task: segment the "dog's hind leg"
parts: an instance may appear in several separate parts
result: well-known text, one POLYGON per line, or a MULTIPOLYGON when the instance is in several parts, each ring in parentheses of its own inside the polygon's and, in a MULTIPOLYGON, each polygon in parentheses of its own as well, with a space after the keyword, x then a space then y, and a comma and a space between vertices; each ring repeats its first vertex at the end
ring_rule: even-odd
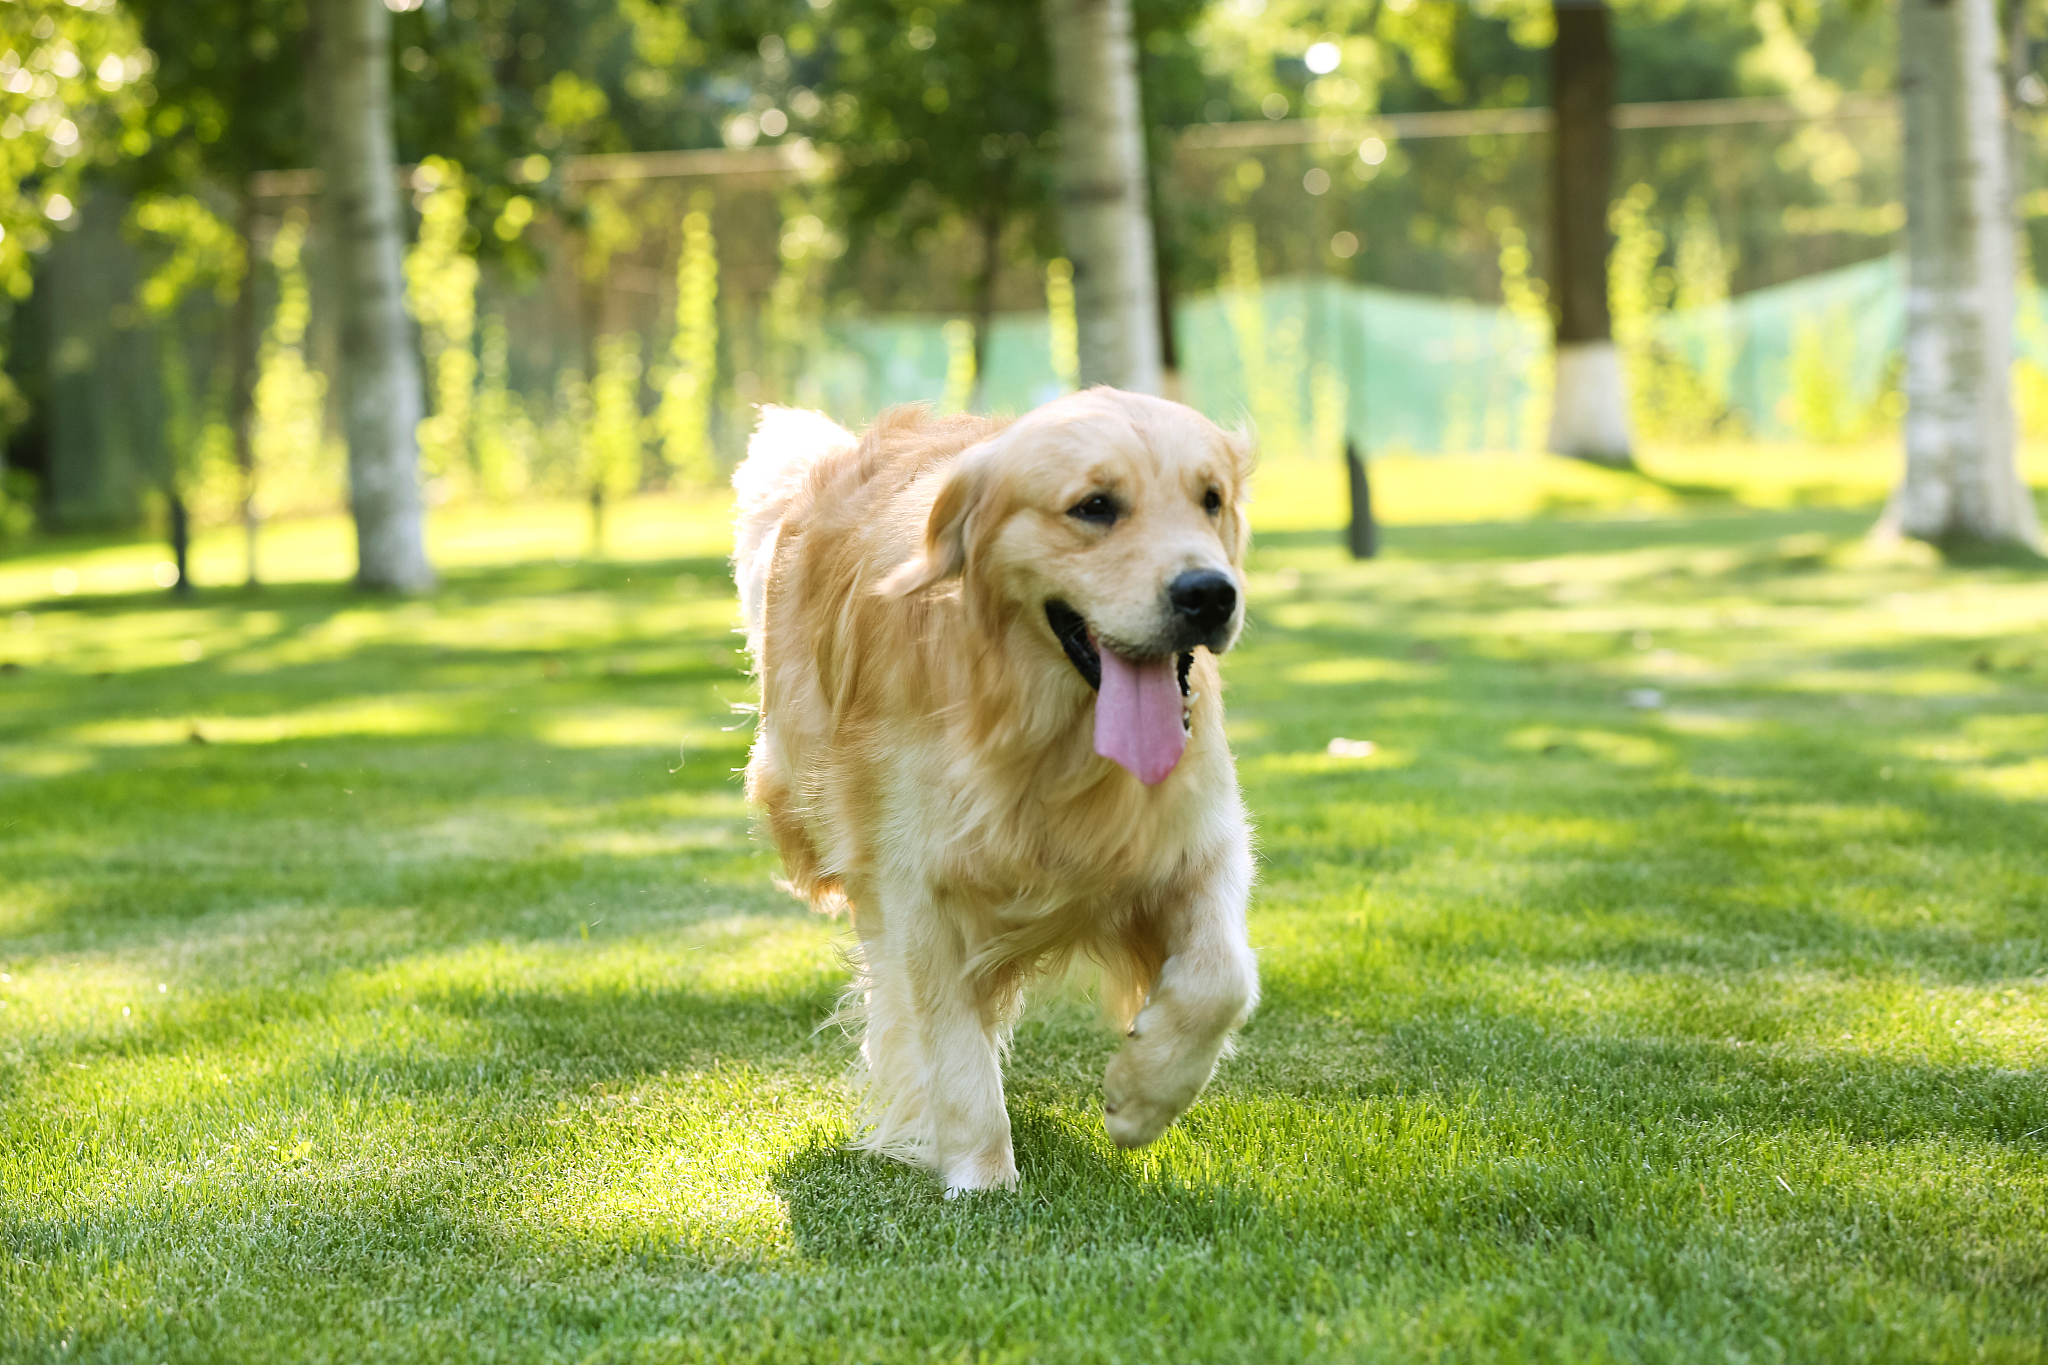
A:
POLYGON ((1166 909, 1161 922, 1168 956, 1152 985, 1149 1000, 1134 1018, 1125 1043, 1107 1069, 1104 1082, 1105 1125, 1111 1139, 1126 1149, 1154 1141, 1196 1099, 1212 1074, 1232 1032, 1255 1005, 1258 991, 1256 963, 1246 936, 1245 911, 1251 876, 1249 849, 1238 850, 1199 884, 1189 901, 1166 909))

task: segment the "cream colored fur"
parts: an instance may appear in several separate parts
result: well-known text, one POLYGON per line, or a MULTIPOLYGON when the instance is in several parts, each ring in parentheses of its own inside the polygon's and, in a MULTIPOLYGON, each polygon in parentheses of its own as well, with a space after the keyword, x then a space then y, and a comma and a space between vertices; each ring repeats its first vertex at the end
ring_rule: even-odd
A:
POLYGON ((1156 657, 1168 626, 1164 586, 1182 571, 1219 569, 1241 585, 1249 443, 1176 403, 1099 388, 1052 403, 1013 423, 893 408, 858 439, 817 414, 767 408, 739 471, 735 567, 761 698, 747 786, 780 850, 791 889, 822 910, 850 906, 858 943, 851 1012, 862 1024, 865 1085, 858 1145, 920 1163, 942 1176, 949 1194, 1017 1182, 1000 1067, 1028 978, 1083 952, 1103 965, 1108 1008, 1129 1034, 1104 1079, 1107 1131, 1122 1146, 1149 1143, 1195 1100, 1258 993, 1244 927, 1252 869, 1249 832, 1224 734, 1217 659, 1196 650, 1189 745, 1171 775, 1152 788, 1093 751, 1094 694, 1064 654, 1043 612, 1049 597, 1067 602, 1126 657, 1156 657), (1093 492, 1112 492, 1128 513, 1106 531, 1067 514, 1093 492))

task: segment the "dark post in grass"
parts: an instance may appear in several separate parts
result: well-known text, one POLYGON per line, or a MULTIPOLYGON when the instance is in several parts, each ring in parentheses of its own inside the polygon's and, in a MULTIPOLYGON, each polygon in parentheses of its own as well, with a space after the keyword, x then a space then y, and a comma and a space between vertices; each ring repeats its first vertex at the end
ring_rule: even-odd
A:
POLYGON ((1347 534, 1349 551, 1354 559, 1368 559, 1377 556, 1377 526, 1373 511, 1367 469, 1353 442, 1346 441, 1345 453, 1348 475, 1351 515, 1347 534))
POLYGON ((188 508, 179 490, 173 486, 168 495, 169 534, 176 572, 176 578, 170 589, 174 596, 183 597, 190 596, 192 589, 189 574, 189 558, 190 532, 188 508))

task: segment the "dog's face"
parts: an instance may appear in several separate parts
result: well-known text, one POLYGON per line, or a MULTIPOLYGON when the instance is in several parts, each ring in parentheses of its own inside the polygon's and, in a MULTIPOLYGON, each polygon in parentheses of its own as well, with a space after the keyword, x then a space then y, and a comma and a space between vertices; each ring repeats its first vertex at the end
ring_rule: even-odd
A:
POLYGON ((1093 686, 1099 679, 1100 649, 1135 663, 1186 654, 1199 645, 1219 654, 1235 642, 1243 621, 1240 567, 1247 536, 1243 494, 1251 456, 1247 439, 1226 433, 1188 407, 1154 398, 1098 388, 1044 406, 960 457, 933 507, 924 557, 891 579, 890 590, 910 591, 957 572, 966 574, 969 597, 1033 615, 1093 686))

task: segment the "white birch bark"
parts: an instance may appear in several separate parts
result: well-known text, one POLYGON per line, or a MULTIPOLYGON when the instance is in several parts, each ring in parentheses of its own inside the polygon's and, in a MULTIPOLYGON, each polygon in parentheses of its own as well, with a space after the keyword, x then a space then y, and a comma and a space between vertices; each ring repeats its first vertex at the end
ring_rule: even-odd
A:
POLYGON ((1154 394, 1162 388, 1156 282, 1148 204, 1142 117, 1129 0, 1044 0, 1044 15, 1049 34, 1060 145, 1058 169, 1060 224, 1065 250, 1072 263, 1078 331, 1080 381, 1154 394))
POLYGON ((1907 269, 1905 470, 1880 529, 1943 545, 1972 542, 2043 546, 2034 502, 2019 473, 2010 374, 2017 281, 2017 250, 1994 0, 1902 0, 1900 11, 1900 83, 1904 114, 1907 269))
POLYGON ((1555 347, 1553 406, 1547 444, 1549 452, 1625 469, 1633 463, 1626 380, 1618 347, 1610 340, 1572 342, 1559 340, 1555 347))
POLYGON ((418 477, 417 428, 424 414, 423 381, 405 310, 402 265, 404 243, 397 192, 389 81, 391 15, 382 0, 314 0, 315 30, 311 45, 317 150, 323 177, 323 205, 340 335, 340 382, 344 433, 349 453, 350 501, 357 530, 359 587, 412 593, 433 587, 434 577, 424 547, 424 509, 418 477))

